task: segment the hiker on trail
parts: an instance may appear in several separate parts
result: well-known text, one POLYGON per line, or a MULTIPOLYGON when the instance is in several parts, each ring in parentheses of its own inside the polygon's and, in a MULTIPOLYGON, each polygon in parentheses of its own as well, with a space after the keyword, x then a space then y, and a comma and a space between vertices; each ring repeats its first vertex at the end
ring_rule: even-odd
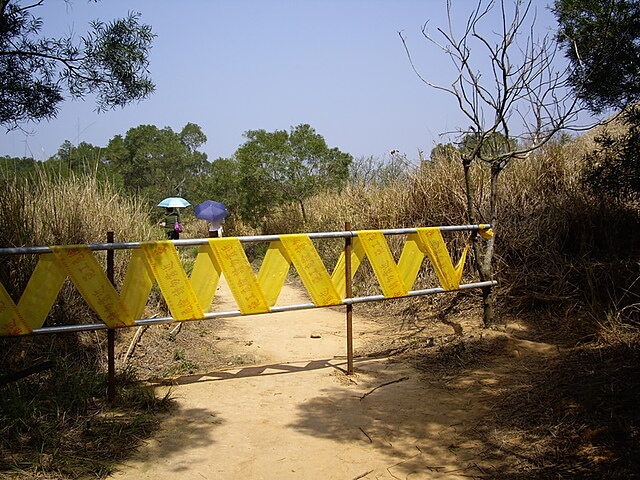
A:
POLYGON ((224 218, 214 222, 209 222, 208 233, 209 231, 209 238, 215 238, 222 237, 224 218))
POLYGON ((176 225, 180 225, 180 216, 178 211, 176 208, 172 208, 166 207, 166 213, 164 219, 160 224, 165 230, 167 236, 169 240, 179 239, 179 236, 181 229, 176 229, 176 225))

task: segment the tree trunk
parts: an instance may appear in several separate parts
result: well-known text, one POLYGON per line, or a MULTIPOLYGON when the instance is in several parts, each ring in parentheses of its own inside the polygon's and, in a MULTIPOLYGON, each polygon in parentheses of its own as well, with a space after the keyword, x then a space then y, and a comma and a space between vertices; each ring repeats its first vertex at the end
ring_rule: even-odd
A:
POLYGON ((463 161, 463 166, 465 183, 467 206, 467 212, 468 220, 469 224, 476 224, 476 217, 474 209, 473 196, 473 189, 470 170, 471 160, 465 159, 463 161))
MULTIPOLYGON (((494 251, 497 216, 497 203, 498 195, 497 188, 499 175, 502 169, 499 165, 495 164, 491 168, 490 191, 489 207, 490 215, 489 221, 495 236, 486 241, 484 250, 484 254, 479 263, 479 273, 481 281, 488 281, 492 280, 492 263, 494 251)), ((492 287, 485 287, 482 289, 483 301, 483 320, 485 328, 496 325, 496 319, 494 309, 494 303, 492 293, 492 287)))
POLYGON ((304 203, 301 199, 299 202, 299 203, 301 210, 302 217, 304 225, 308 224, 307 223, 307 219, 306 212, 305 208, 304 203))
MULTIPOLYGON (((492 278, 492 272, 491 265, 494 248, 494 238, 487 240, 486 243, 480 240, 475 234, 472 239, 472 246, 474 254, 474 262, 481 281, 490 281, 492 278)), ((471 177, 470 160, 463 160, 463 163, 467 201, 467 208, 468 220, 470 224, 478 224, 473 198, 473 185, 471 177)), ((486 328, 490 327, 495 324, 495 315, 493 306, 492 287, 482 287, 483 311, 483 323, 486 328)), ((490 222, 495 234, 497 188, 497 182, 500 170, 492 168, 491 174, 490 197, 490 222)))

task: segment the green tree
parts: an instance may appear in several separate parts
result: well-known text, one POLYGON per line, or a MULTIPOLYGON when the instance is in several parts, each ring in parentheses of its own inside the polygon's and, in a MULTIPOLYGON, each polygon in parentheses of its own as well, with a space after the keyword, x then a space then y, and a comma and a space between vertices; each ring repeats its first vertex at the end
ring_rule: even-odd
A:
POLYGON ((625 132, 616 134, 606 130, 595 138, 597 148, 585 155, 586 167, 583 173, 583 180, 592 193, 599 196, 604 195, 610 198, 620 200, 638 200, 640 196, 640 108, 635 106, 626 109, 622 114, 622 121, 628 127, 625 132))
POLYGON ((637 105, 632 105, 640 100, 640 0, 586 0, 582 1, 556 0, 554 9, 559 25, 558 39, 572 67, 571 82, 575 92, 591 111, 598 113, 608 109, 621 109, 620 121, 626 127, 624 133, 613 133, 606 131, 594 139, 598 148, 585 156, 587 164, 584 174, 584 182, 594 194, 621 199, 637 199, 640 195, 640 155, 637 150, 640 145, 640 115, 637 105))
POLYGON ((142 125, 128 130, 124 138, 118 135, 111 139, 104 153, 104 158, 111 170, 121 178, 125 191, 134 194, 146 196, 152 203, 161 197, 189 195, 194 190, 196 183, 195 179, 210 172, 210 166, 206 154, 196 150, 207 138, 196 124, 187 124, 181 133, 176 133, 169 127, 160 129, 152 125, 142 125), (199 138, 198 142, 186 142, 185 138, 195 137, 199 138))
POLYGON ((460 151, 456 146, 451 143, 439 143, 431 150, 430 157, 431 161, 443 160, 448 161, 455 160, 459 160, 460 156, 460 151))
POLYGON ((499 156, 517 149, 518 145, 516 140, 512 138, 508 138, 503 134, 499 132, 495 132, 485 137, 476 133, 471 133, 463 136, 457 146, 452 143, 443 144, 441 143, 432 149, 430 156, 431 160, 460 160, 463 156, 468 155, 473 152, 478 148, 478 143, 482 141, 482 146, 476 155, 480 158, 491 160, 499 156))
POLYGON ((256 225, 274 207, 296 202, 300 207, 304 222, 306 217, 304 201, 318 192, 329 189, 341 189, 348 179, 352 155, 342 152, 337 148, 329 148, 324 138, 306 123, 292 128, 289 132, 282 130, 271 132, 260 130, 247 131, 244 135, 247 140, 235 153, 235 158, 238 163, 241 190, 243 193, 242 216, 256 225))
POLYGON ((553 9, 559 25, 557 39, 570 63, 572 68, 569 80, 577 96, 594 112, 599 113, 609 108, 621 108, 640 99, 640 0, 556 0, 553 9))
POLYGON ((495 131, 485 135, 476 133, 469 133, 463 137, 459 145, 459 150, 462 155, 467 155, 472 152, 476 152, 475 154, 481 159, 487 160, 490 162, 494 159, 510 152, 516 151, 518 147, 517 139, 506 136, 503 132, 495 131))
POLYGON ((11 157, 7 155, 0 157, 0 172, 8 178, 27 172, 32 171, 36 166, 38 162, 31 157, 11 157))
POLYGON ((60 147, 55 155, 48 159, 45 163, 48 167, 56 169, 59 173, 72 172, 83 174, 91 173, 104 169, 103 158, 103 149, 83 141, 75 147, 68 139, 60 147))
MULTIPOLYGON (((57 115, 65 90, 71 98, 81 99, 90 94, 96 94, 97 110, 103 111, 146 98, 153 92, 155 87, 148 74, 148 56, 154 36, 150 26, 139 23, 140 13, 129 13, 127 17, 106 24, 98 20, 91 22, 91 30, 80 38, 74 33, 58 38, 41 36, 43 20, 36 16, 37 9, 45 0, 40 0, 24 5, 18 0, 0 0, 0 99, 0 123, 8 128, 17 128, 21 123, 53 118, 57 115)), ((64 2, 58 8, 65 8, 64 2)))
POLYGON ((226 205, 231 212, 238 211, 241 207, 243 196, 240 190, 240 179, 238 162, 233 159, 219 158, 210 163, 209 174, 199 176, 195 182, 194 197, 194 201, 198 203, 205 200, 210 199, 222 202, 226 205))
POLYGON ((202 145, 206 143, 207 138, 198 125, 191 123, 187 123, 183 128, 179 134, 181 143, 187 147, 190 152, 196 152, 202 145))

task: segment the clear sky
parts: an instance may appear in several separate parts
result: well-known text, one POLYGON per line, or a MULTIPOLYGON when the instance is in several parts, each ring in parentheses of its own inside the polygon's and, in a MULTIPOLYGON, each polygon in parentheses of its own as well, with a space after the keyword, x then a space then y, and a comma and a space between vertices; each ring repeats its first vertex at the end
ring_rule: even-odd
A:
MULTIPOLYGON (((445 54, 429 46, 420 30, 428 20, 430 33, 446 25, 446 0, 180 0, 103 0, 99 2, 49 0, 36 10, 43 19, 46 33, 54 35, 71 31, 83 35, 90 20, 108 21, 134 11, 141 13, 141 22, 151 25, 156 36, 151 54, 150 71, 157 91, 147 100, 97 115, 93 101, 64 101, 57 119, 28 127, 32 134, 15 131, 1 134, 0 155, 30 156, 42 161, 55 154, 65 139, 76 145, 82 141, 104 147, 112 137, 138 125, 149 124, 179 132, 187 122, 198 124, 209 139, 202 149, 211 161, 221 157, 229 158, 244 141, 243 133, 249 129, 286 130, 303 123, 310 124, 330 145, 355 156, 372 156, 385 160, 394 149, 415 161, 421 149, 427 156, 442 134, 466 125, 453 97, 426 86, 413 72, 398 32, 402 31, 423 74, 443 86, 451 82, 455 73, 445 54)), ((534 0, 539 29, 555 28, 554 18, 547 7, 551 0, 534 0)), ((454 0, 463 25, 466 17, 463 12, 476 4, 474 0, 454 0)))

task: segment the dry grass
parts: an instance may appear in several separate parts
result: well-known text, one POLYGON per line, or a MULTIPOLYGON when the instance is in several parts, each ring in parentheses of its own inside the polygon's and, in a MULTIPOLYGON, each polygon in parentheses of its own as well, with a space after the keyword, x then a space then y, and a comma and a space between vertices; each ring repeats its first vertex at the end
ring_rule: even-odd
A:
MULTIPOLYGON (((509 472, 487 472, 486 478, 633 478, 637 473, 639 419, 634 404, 640 382, 638 366, 640 283, 640 209, 638 205, 604 203, 586 193, 581 185, 582 154, 593 142, 588 137, 572 143, 554 143, 529 158, 514 162, 502 173, 495 262, 497 312, 505 317, 516 314, 526 326, 528 338, 557 345, 563 352, 553 361, 530 362, 519 372, 507 372, 492 401, 494 413, 474 433, 486 448, 487 457, 505 455, 521 459, 509 472)), ((354 230, 442 225, 468 223, 461 166, 452 158, 431 162, 424 162, 404 180, 381 185, 351 184, 342 192, 321 194, 306 201, 307 224, 303 223, 299 206, 292 204, 266 219, 264 234, 343 230, 347 220, 354 230)), ((7 178, 0 198, 4 207, 0 219, 7 227, 0 234, 1 245, 36 245, 104 242, 106 231, 115 231, 116 241, 163 238, 142 203, 120 197, 113 189, 93 178, 63 179, 40 176, 27 185, 7 178)), ((438 369, 450 378, 476 365, 498 369, 500 365, 491 363, 502 346, 479 336, 471 340, 457 334, 438 343, 437 350, 428 336, 408 339, 401 349, 411 355, 413 364, 438 369)), ((408 301, 396 301, 359 305, 360 310, 413 322, 428 319, 450 325, 453 313, 480 309, 477 295, 470 293, 458 296, 440 296, 408 301)), ((88 315, 70 290, 62 295, 56 313, 61 321, 73 321, 88 315)), ((79 362, 102 356, 104 345, 89 334, 76 336, 67 346, 87 356, 79 362)), ((11 271, 29 271, 29 260, 10 260, 14 263, 0 271, 4 283, 19 293, 28 277, 9 275, 11 271)), ((365 263, 356 276, 356 295, 379 293, 370 268, 365 263)), ((482 217, 488 192, 488 173, 477 166, 473 174, 482 217)), ((339 241, 316 243, 327 266, 331 269, 343 244, 339 241)), ((34 359, 35 349, 23 343, 2 350, 3 362, 10 356, 34 359)), ((467 235, 447 234, 445 239, 455 258, 460 253, 467 235)), ((250 235, 259 233, 236 221, 224 230, 230 235, 250 235)), ((203 237, 202 225, 186 217, 187 238, 203 237)), ((428 270, 418 279, 418 285, 434 286, 435 278, 428 270)), ((404 239, 397 237, 389 240, 393 252, 397 257, 404 239)), ((259 261, 262 247, 252 246, 248 256, 259 261)), ((51 341, 39 355, 61 348, 58 343, 51 341)), ((476 278, 468 259, 465 279, 476 278)), ((122 258, 116 273, 121 276, 127 258, 122 258)))
MULTIPOLYGON (((0 444, 0 478, 104 478, 117 460, 123 458, 157 427, 158 421, 154 414, 167 408, 169 398, 155 399, 151 391, 142 387, 130 371, 119 374, 117 402, 111 406, 105 402, 106 384, 106 336, 101 332, 0 339, 0 374, 13 373, 46 361, 53 361, 53 369, 1 386, 0 427, 2 432, 0 444)), ((99 182, 95 176, 58 177, 39 172, 31 179, 4 178, 0 196, 0 221, 5 226, 0 231, 0 245, 13 247, 70 244, 105 243, 108 230, 114 232, 115 241, 138 241, 159 238, 160 230, 153 226, 143 202, 123 197, 108 184, 99 182)), ((75 324, 95 321, 94 315, 68 281, 63 288, 46 324, 75 324)), ((2 283, 17 302, 37 261, 36 255, 6 256, 0 268, 2 283)), ((122 279, 127 265, 127 253, 117 252, 115 266, 116 281, 122 279)), ((96 256, 106 264, 105 253, 96 256)))
POLYGON ((113 231, 116 241, 137 241, 154 238, 157 234, 150 221, 145 202, 135 199, 122 196, 107 182, 101 182, 94 176, 77 176, 61 177, 37 171, 32 178, 26 181, 12 177, 3 179, 4 187, 0 194, 3 206, 2 219, 5 224, 12 227, 9 232, 3 231, 3 245, 11 246, 91 243, 102 243, 106 241, 106 231, 113 231))
MULTIPOLYGON (((589 195, 581 185, 582 155, 592 144, 592 140, 582 138, 572 142, 553 142, 528 158, 512 162, 503 173, 500 179, 496 252, 494 267, 503 307, 512 312, 541 308, 565 312, 589 310, 597 318, 602 316, 597 312, 623 308, 638 301, 639 290, 635 281, 638 277, 637 251, 640 245, 640 219, 638 206, 606 203, 589 195)), ((467 223, 465 192, 461 165, 454 159, 445 158, 424 163, 409 176, 408 182, 383 186, 353 184, 339 194, 326 193, 310 199, 306 205, 308 224, 303 228, 299 212, 294 208, 270 219, 269 232, 342 230, 346 221, 351 222, 353 229, 385 228, 463 224, 467 223)), ((473 173, 481 221, 486 221, 485 207, 488 193, 488 173, 476 166, 473 173)), ((463 235, 447 235, 446 241, 456 258, 467 238, 463 235)), ((403 239, 389 240, 396 254, 403 239)), ((472 279, 472 268, 465 270, 472 279)))
POLYGON ((477 427, 476 433, 494 456, 501 451, 520 459, 506 472, 501 472, 490 478, 517 478, 530 479, 561 478, 616 479, 637 478, 639 451, 637 438, 640 433, 640 416, 635 408, 640 380, 637 351, 628 351, 618 347, 605 349, 594 346, 585 346, 566 351, 554 361, 545 360, 528 365, 527 371, 519 376, 512 375, 504 386, 504 393, 494 399, 493 415, 477 427))
MULTIPOLYGON (((3 188, 0 192, 0 203, 4 206, 0 212, 0 221, 5 226, 0 232, 0 245, 7 247, 50 245, 66 245, 92 243, 106 243, 108 230, 113 232, 115 242, 141 241, 159 238, 160 230, 153 226, 143 201, 122 196, 108 183, 101 182, 94 176, 77 176, 61 177, 37 171, 31 179, 21 179, 13 177, 3 179, 3 188)), ((31 273, 30 265, 34 265, 35 257, 25 256, 10 257, 7 267, 15 271, 11 276, 3 274, 3 282, 9 289, 22 290, 31 273)), ((116 260, 116 276, 122 276, 126 262, 116 260)))
POLYGON ((92 362, 66 357, 59 357, 53 369, 3 386, 0 398, 0 423, 2 430, 0 441, 0 478, 38 478, 55 479, 106 478, 117 464, 143 443, 160 425, 160 415, 170 411, 172 403, 168 397, 156 398, 152 389, 141 385, 131 371, 123 371, 118 376, 117 402, 108 405, 104 398, 105 376, 92 362))

